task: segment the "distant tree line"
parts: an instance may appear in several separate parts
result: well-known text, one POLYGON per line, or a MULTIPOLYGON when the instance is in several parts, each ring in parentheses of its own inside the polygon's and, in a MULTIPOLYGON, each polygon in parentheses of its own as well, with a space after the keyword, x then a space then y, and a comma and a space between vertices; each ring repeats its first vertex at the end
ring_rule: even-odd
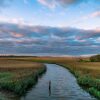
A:
POLYGON ((90 61, 93 62, 100 62, 100 54, 93 56, 90 57, 90 61))

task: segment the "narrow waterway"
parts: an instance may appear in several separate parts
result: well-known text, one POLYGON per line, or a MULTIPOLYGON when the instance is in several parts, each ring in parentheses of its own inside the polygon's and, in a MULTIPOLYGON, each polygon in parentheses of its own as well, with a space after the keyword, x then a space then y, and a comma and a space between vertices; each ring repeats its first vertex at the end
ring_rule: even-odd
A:
POLYGON ((91 96, 78 85, 76 80, 74 76, 66 69, 58 65, 52 64, 46 64, 47 68, 47 70, 45 74, 40 78, 39 78, 38 82, 31 90, 27 92, 25 96, 18 98, 20 97, 14 97, 14 95, 9 95, 8 93, 5 97, 8 99, 6 100, 98 100, 96 99, 95 98, 91 96))
POLYGON ((47 68, 47 72, 45 73, 43 77, 40 78, 36 86, 26 94, 26 96, 21 98, 21 100, 96 100, 96 99, 90 96, 89 93, 88 93, 81 88, 80 87, 77 83, 77 82, 74 76, 66 69, 58 65, 52 64, 46 64, 47 68), (49 90, 49 84, 51 80, 51 84, 50 86, 51 90, 50 88, 49 90), (50 94, 50 89, 51 91, 51 92, 50 94))

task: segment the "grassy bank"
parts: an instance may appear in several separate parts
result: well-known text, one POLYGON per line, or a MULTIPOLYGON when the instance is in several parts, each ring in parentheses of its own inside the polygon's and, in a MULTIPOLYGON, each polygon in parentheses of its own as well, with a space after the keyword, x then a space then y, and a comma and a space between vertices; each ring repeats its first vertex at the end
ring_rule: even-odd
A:
MULTIPOLYGON (((66 68, 70 70, 70 72, 74 74, 77 80, 77 81, 80 85, 81 86, 92 95, 99 99, 100 99, 100 62, 91 62, 90 63, 89 58, 81 58, 83 59, 80 63, 80 59, 79 58, 69 57, 29 57, 23 60, 25 60, 31 61, 31 60, 35 62, 39 62, 54 63, 61 65, 66 68)), ((16 58, 21 60, 24 58, 19 57, 21 58, 16 58)))
POLYGON ((77 80, 77 81, 80 85, 81 86, 92 95, 99 99, 100 99, 100 62, 90 62, 88 58, 83 58, 85 59, 81 62, 80 63, 79 58, 69 57, 68 58, 64 57, 56 58, 58 57, 52 58, 50 58, 46 57, 48 58, 44 58, 40 59, 42 58, 37 58, 37 60, 44 62, 46 61, 50 63, 55 63, 60 65, 70 70, 70 72, 74 74, 77 80))
POLYGON ((39 76, 46 71, 46 67, 42 64, 41 63, 37 63, 26 61, 9 60, 8 58, 0 58, 0 89, 5 90, 7 90, 15 93, 19 95, 24 95, 22 94, 26 93, 26 90, 33 86, 36 82, 39 76))
POLYGON ((21 57, 13 58, 15 57, 11 58, 7 58, 9 59, 19 61, 19 60, 22 61, 28 61, 32 62, 30 61, 38 62, 49 63, 53 63, 61 65, 66 68, 70 70, 70 72, 74 74, 77 80, 77 81, 80 85, 81 86, 86 90, 92 95, 99 99, 100 99, 100 62, 91 62, 90 63, 89 58, 81 58, 83 59, 80 63, 80 59, 79 58, 71 57, 23 57, 25 58, 21 57))
MULTIPOLYGON (((94 68, 94 70, 90 65, 89 67, 89 63, 83 64, 85 63, 81 63, 81 64, 80 66, 80 63, 77 63, 76 66, 74 62, 74 64, 70 63, 68 64, 60 64, 63 66, 66 68, 67 68, 76 76, 77 80, 78 83, 92 95, 93 95, 97 98, 100 99, 100 70, 98 65, 98 68, 94 68), (85 67, 81 66, 81 65, 85 65, 83 66, 85 67)), ((94 65, 96 64, 91 65, 95 67, 94 65)))

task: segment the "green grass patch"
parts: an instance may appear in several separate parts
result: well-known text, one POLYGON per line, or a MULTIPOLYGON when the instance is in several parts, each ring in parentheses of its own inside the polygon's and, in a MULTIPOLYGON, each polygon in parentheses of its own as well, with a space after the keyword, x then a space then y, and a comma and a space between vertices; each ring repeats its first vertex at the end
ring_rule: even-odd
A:
MULTIPOLYGON (((29 89, 34 85, 35 85, 37 81, 39 76, 46 71, 46 69, 45 65, 41 64, 42 63, 37 63, 26 61, 18 61, 14 60, 16 61, 9 60, 2 60, 0 69, 0 88, 1 90, 10 91, 14 93, 20 95, 18 96, 24 95, 27 91, 29 89), (4 62, 6 61, 6 63, 4 62), (3 64, 3 68, 2 66, 3 64)), ((0 95, 0 99, 1 97, 3 95, 0 95)))
MULTIPOLYGON (((93 78, 88 75, 82 75, 80 71, 77 70, 77 71, 70 67, 68 67, 68 68, 72 74, 74 74, 77 79, 78 84, 81 86, 92 95, 99 99, 100 99, 100 79, 93 78)), ((66 65, 62 65, 66 68, 67 68, 66 65)))

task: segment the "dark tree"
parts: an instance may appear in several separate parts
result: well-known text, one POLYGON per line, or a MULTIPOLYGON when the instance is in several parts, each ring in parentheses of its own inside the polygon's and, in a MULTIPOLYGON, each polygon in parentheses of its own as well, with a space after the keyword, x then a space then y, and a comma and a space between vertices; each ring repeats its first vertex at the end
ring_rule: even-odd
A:
POLYGON ((93 56, 90 57, 90 61, 93 62, 100 62, 100 54, 93 56))

